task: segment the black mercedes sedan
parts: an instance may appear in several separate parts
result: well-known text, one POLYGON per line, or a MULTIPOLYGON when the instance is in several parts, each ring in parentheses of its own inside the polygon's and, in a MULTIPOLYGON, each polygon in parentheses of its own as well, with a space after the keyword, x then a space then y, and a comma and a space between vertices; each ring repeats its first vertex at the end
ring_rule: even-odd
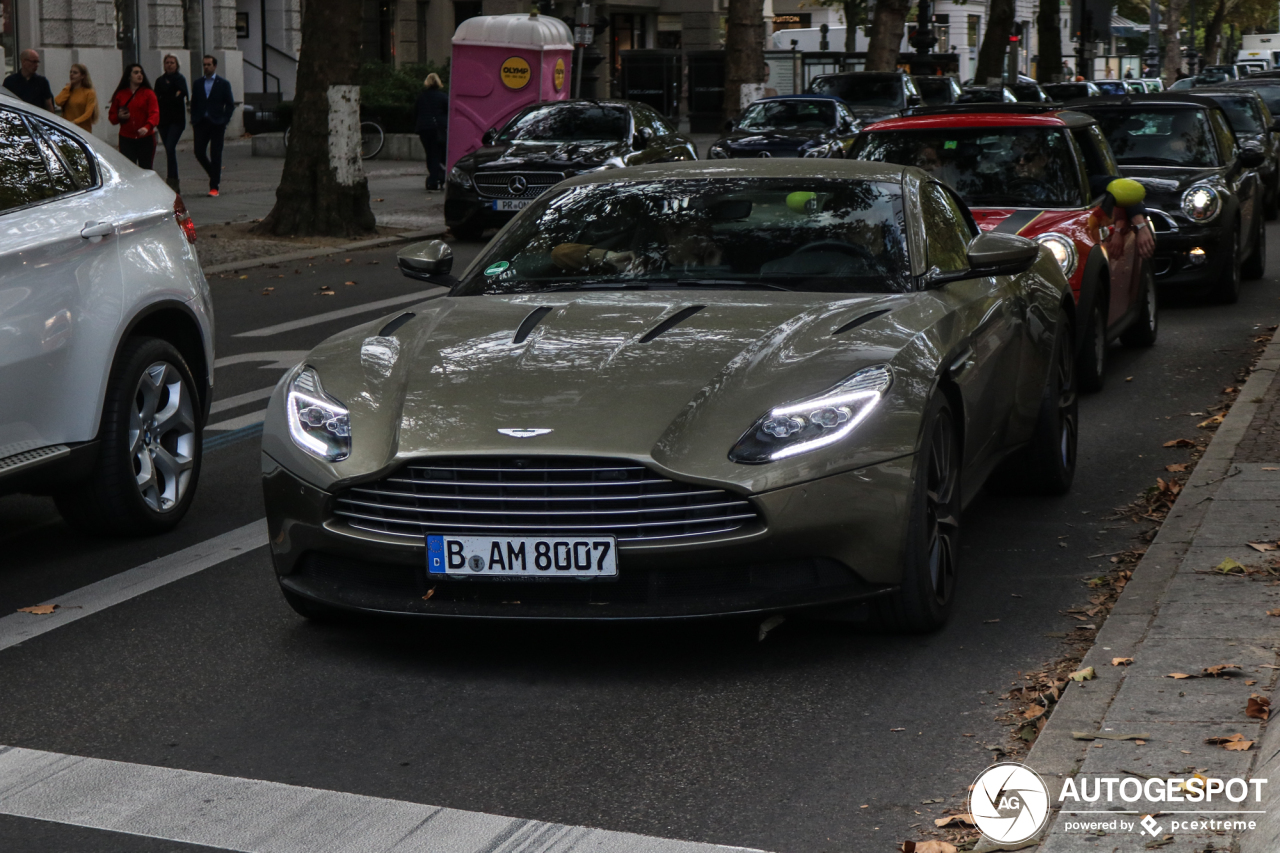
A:
POLYGON ((761 99, 750 104, 736 123, 730 122, 726 124, 727 135, 715 142, 709 149, 709 159, 732 159, 748 157, 803 157, 842 158, 855 139, 860 125, 842 99, 826 95, 789 95, 761 99))
POLYGON ((962 91, 960 86, 955 77, 947 75, 913 75, 912 79, 921 97, 923 106, 943 106, 956 103, 962 91))
POLYGON ((695 142, 679 133, 666 119, 646 104, 621 100, 570 100, 530 105, 515 115, 504 127, 486 132, 480 149, 459 159, 447 177, 444 203, 446 224, 458 239, 477 240, 486 228, 501 227, 534 199, 564 179, 580 174, 652 163, 698 159, 695 142))
POLYGON ((846 72, 817 76, 810 82, 809 93, 832 95, 843 100, 861 122, 866 123, 897 117, 909 107, 921 105, 922 99, 912 77, 904 72, 846 72))
POLYGON ((1280 129, 1263 99, 1257 91, 1240 88, 1198 88, 1195 95, 1215 100, 1223 108, 1241 146, 1255 147, 1263 152, 1265 159, 1258 171, 1264 186, 1263 210, 1267 220, 1275 220, 1280 212, 1280 142, 1275 135, 1280 129))
POLYGON ((1262 208, 1263 186, 1257 171, 1265 156, 1255 148, 1241 147, 1220 104, 1210 99, 1180 92, 1091 99, 1073 102, 1071 108, 1094 116, 1109 143, 1122 174, 1145 185, 1148 217, 1155 229, 1156 246, 1153 264, 1158 283, 1207 285, 1216 301, 1231 303, 1238 301, 1241 278, 1261 278, 1265 269, 1265 227, 1262 208))

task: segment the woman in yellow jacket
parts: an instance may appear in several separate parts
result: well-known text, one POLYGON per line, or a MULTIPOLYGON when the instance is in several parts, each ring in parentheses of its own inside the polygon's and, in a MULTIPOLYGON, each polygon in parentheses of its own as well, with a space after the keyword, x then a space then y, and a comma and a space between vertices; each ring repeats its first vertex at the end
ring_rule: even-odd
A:
POLYGON ((55 98, 55 103, 62 111, 63 117, 88 132, 92 132, 92 128, 99 116, 96 96, 88 70, 83 64, 75 63, 70 68, 70 81, 55 98))

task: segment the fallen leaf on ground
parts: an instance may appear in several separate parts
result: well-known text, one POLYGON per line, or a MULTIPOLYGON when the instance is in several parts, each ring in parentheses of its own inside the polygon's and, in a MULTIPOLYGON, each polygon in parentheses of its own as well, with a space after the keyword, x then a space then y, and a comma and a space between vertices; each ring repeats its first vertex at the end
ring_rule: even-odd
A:
POLYGON ((921 842, 907 841, 903 842, 900 848, 901 853, 958 853, 958 848, 947 842, 930 840, 921 842))
POLYGON ((421 598, 424 600, 429 600, 433 597, 435 590, 434 586, 421 598))
POLYGON ((1164 443, 1163 446, 1167 448, 1186 447, 1194 447, 1195 443, 1190 440, 1181 438, 1170 441, 1164 443))
POLYGON ((1202 671, 1205 675, 1213 677, 1226 673, 1229 670, 1240 670, 1240 666, 1233 664, 1220 664, 1204 668, 1202 671))
POLYGON ((935 798, 931 799, 926 799, 920 802, 922 804, 930 804, 941 803, 945 802, 945 798, 935 798))
POLYGON ((1111 666, 1126 666, 1133 663, 1133 658, 1125 657, 1114 657, 1111 662, 1111 666))
POLYGON ((1083 732, 1072 732, 1073 739, 1080 740, 1093 740, 1097 739, 1121 741, 1124 740, 1149 740, 1153 737, 1148 733, 1124 733, 1102 732, 1093 733, 1083 732))
POLYGON ((1227 558, 1213 568, 1217 571, 1226 574, 1239 571, 1242 572, 1246 570, 1244 566, 1231 558, 1227 558))
POLYGON ((1239 733, 1228 736, 1218 736, 1206 738, 1204 742, 1210 745, 1223 745, 1230 743, 1244 740, 1244 735, 1239 733))
POLYGON ((1280 471, 1280 468, 1274 467, 1264 467, 1260 470, 1267 471, 1280 471))
POLYGON ((890 731, 893 732, 898 732, 905 731, 905 727, 897 727, 895 728, 891 728, 890 731))
POLYGON ((1235 393, 1238 391, 1238 387, 1230 387, 1224 388, 1222 393, 1226 394, 1235 393))
POLYGON ((1023 714, 1024 718, 1028 720, 1034 720, 1042 716, 1047 710, 1044 706, 1038 705, 1034 705, 1023 714))
POLYGON ((1244 682, 1246 686, 1253 686, 1257 684, 1257 680, 1247 680, 1244 682))
POLYGON ((1189 674, 1174 672, 1176 673, 1171 673, 1166 676, 1175 679, 1184 679, 1197 677, 1189 674))
POLYGON ((238 278, 242 280, 247 279, 250 277, 247 275, 240 275, 238 278))
POLYGON ((1275 543, 1269 542, 1262 543, 1254 542, 1248 542, 1247 544, 1256 551, 1263 552, 1275 551, 1280 549, 1275 543))
POLYGON ((1165 466, 1165 470, 1168 472, 1177 473, 1181 473, 1186 471, 1188 466, 1186 463, 1178 463, 1165 466))
POLYGON ((52 614, 55 610, 59 609, 59 605, 54 604, 52 605, 41 605, 19 608, 17 612, 22 612, 37 615, 47 615, 52 614))
POLYGON ((1198 428, 1205 428, 1209 426, 1219 425, 1224 421, 1225 415, 1220 413, 1203 421, 1198 424, 1198 428))
POLYGON ((1140 739, 1136 739, 1135 738, 1134 743, 1138 745, 1145 745, 1147 741, 1140 739))
POLYGON ((1125 382, 1129 382, 1133 381, 1134 377, 1132 376, 1128 376, 1130 377, 1126 377, 1125 382))
POLYGON ((1229 751, 1248 751, 1253 746, 1254 741, 1240 740, 1223 745, 1223 748, 1229 751))
POLYGON ((869 804, 863 804, 865 805, 862 805, 858 808, 866 809, 864 808, 869 808, 869 804))
POLYGON ((1275 609, 1267 611, 1267 615, 1275 617, 1280 617, 1280 609, 1275 609))
POLYGON ((941 828, 952 824, 974 826, 975 824, 971 814, 958 814, 947 817, 939 818, 934 820, 935 826, 941 828))
POLYGON ((1096 678, 1095 668, 1091 666, 1071 673, 1068 677, 1074 681, 1081 682, 1096 678))
POLYGON ((324 296, 334 296, 335 292, 331 290, 320 291, 319 295, 324 296))
POLYGON ((1270 699, 1258 694, 1254 694, 1249 698, 1245 714, 1248 717, 1260 719, 1265 721, 1269 719, 1270 707, 1270 699))
POLYGON ((356 281, 346 281, 345 280, 344 285, 348 286, 352 286, 356 285, 356 281))

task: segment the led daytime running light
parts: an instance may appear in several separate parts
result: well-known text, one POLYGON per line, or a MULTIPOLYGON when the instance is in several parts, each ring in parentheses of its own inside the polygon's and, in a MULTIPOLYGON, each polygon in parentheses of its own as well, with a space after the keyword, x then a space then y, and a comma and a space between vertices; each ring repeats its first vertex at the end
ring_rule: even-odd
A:
POLYGON ((345 406, 324 392, 318 375, 311 367, 304 367, 290 383, 286 402, 287 416, 291 437, 300 448, 317 457, 327 461, 339 461, 350 456, 351 438, 349 411, 345 406))

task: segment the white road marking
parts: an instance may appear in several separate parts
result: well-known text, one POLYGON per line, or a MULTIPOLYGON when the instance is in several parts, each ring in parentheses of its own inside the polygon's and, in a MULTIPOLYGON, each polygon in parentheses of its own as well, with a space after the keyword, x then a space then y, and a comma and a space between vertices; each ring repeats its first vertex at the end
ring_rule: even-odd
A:
POLYGON ((260 369, 289 369, 296 365, 307 355, 308 351, 304 350, 290 350, 288 351, 271 351, 243 353, 216 359, 214 368, 220 368, 239 364, 261 362, 269 362, 260 369))
POLYGON ((410 302, 418 302, 443 296, 449 291, 443 287, 425 291, 421 291, 396 297, 354 306, 254 330, 235 334, 234 337, 264 337, 328 322, 347 317, 393 307, 410 302))
POLYGON ((0 746, 0 814, 250 853, 551 853, 725 853, 743 848, 666 839, 614 831, 562 825, 257 780, 0 746))
POLYGON ((44 602, 59 605, 59 609, 48 615, 36 615, 19 612, 0 617, 0 651, 233 558, 267 544, 267 524, 264 518, 244 526, 44 602))
POLYGON ((264 421, 266 413, 266 409, 239 416, 204 426, 204 432, 225 431, 234 430, 264 421))
POLYGON ((276 386, 270 386, 220 400, 215 401, 210 408, 210 414, 215 414, 235 408, 270 397, 276 386))

